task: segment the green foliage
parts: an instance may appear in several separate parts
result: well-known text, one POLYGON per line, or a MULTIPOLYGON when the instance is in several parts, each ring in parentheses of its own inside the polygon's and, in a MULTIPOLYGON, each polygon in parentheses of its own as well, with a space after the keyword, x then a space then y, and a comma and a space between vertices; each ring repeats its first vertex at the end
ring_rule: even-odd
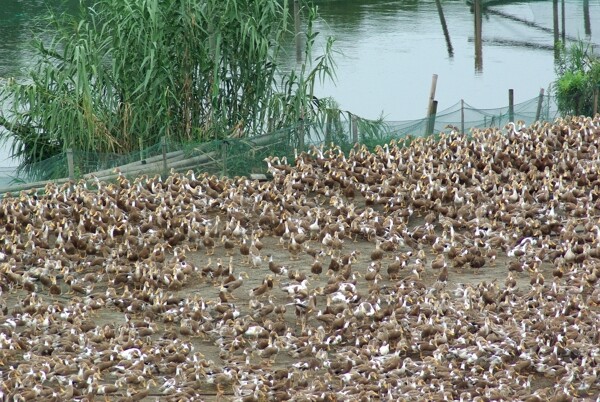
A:
POLYGON ((559 110, 564 115, 586 115, 591 116, 593 113, 593 107, 594 97, 600 87, 600 59, 594 55, 591 45, 580 41, 566 49, 563 45, 556 69, 558 77, 555 84, 556 98, 559 110))
MULTIPOLYGON (((0 101, 10 104, 10 110, 0 121, 9 131, 4 140, 14 139, 12 154, 21 161, 21 173, 35 169, 36 163, 72 148, 77 151, 125 154, 158 143, 163 135, 178 143, 189 141, 206 141, 230 136, 249 137, 294 124, 300 119, 310 121, 322 111, 312 103, 315 81, 333 77, 332 40, 328 40, 324 53, 312 65, 302 64, 297 71, 283 72, 278 64, 285 43, 294 33, 290 31, 288 1, 270 0, 169 0, 99 0, 91 7, 82 7, 81 19, 55 15, 48 21, 51 32, 58 32, 49 47, 38 41, 36 45, 39 61, 24 82, 13 81, 0 89, 0 101)), ((317 11, 306 6, 305 60, 310 60, 316 35, 311 28, 317 11)))

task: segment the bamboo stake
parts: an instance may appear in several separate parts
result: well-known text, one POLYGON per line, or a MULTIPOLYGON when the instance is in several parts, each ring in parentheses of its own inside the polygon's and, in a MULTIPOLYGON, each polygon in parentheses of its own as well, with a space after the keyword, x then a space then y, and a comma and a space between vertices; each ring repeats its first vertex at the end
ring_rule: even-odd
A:
POLYGON ((427 115, 428 119, 431 116, 433 108, 433 104, 435 97, 437 83, 438 75, 433 73, 432 78, 430 93, 428 103, 427 115))

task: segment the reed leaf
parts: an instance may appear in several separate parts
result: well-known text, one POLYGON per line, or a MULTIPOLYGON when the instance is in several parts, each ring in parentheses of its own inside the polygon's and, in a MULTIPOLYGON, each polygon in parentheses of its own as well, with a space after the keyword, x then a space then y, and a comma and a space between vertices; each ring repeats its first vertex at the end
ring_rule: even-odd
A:
MULTIPOLYGON (((291 17, 287 1, 271 0, 98 0, 92 7, 82 7, 80 21, 63 15, 53 15, 47 22, 56 35, 50 45, 36 44, 39 60, 27 79, 20 82, 14 81, 0 89, 0 101, 10 103, 10 111, 0 118, 0 124, 9 129, 3 140, 15 139, 11 154, 21 160, 21 171, 35 170, 36 163, 71 148, 81 152, 126 153, 136 151, 140 144, 155 145, 163 135, 176 142, 207 140, 231 136, 252 137, 302 120, 309 122, 328 112, 313 103, 315 83, 319 80, 334 79, 333 40, 328 40, 323 54, 310 62, 301 64, 296 70, 285 72, 279 67, 279 57, 294 34, 289 30, 291 17)), ((317 35, 312 28, 317 15, 313 7, 302 5, 306 25, 304 59, 313 60, 312 49, 317 35)))

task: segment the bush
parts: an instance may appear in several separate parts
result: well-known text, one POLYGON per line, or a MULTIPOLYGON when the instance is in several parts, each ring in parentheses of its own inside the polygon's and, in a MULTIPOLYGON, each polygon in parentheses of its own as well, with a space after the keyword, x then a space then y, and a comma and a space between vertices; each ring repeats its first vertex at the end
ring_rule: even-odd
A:
POLYGON ((600 58, 594 55, 590 44, 586 44, 581 41, 572 45, 568 50, 563 46, 560 52, 560 56, 556 68, 558 77, 555 84, 556 97, 559 111, 564 115, 583 115, 592 116, 594 113, 594 98, 598 96, 597 94, 600 87, 600 58))

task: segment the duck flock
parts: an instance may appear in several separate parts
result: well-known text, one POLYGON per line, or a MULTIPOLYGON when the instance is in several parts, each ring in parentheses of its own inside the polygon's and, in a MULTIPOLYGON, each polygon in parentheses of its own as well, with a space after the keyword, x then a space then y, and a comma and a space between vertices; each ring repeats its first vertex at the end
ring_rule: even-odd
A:
POLYGON ((599 399, 600 389, 600 120, 599 116, 558 119, 554 122, 474 130, 468 136, 451 129, 436 137, 402 139, 369 151, 358 144, 347 155, 338 148, 316 148, 296 156, 293 166, 274 156, 265 160, 271 179, 266 181, 172 172, 168 177, 118 178, 115 182, 85 181, 4 196, 0 205, 0 400, 5 401, 159 401, 216 400, 251 401, 493 400, 562 401, 599 399))

